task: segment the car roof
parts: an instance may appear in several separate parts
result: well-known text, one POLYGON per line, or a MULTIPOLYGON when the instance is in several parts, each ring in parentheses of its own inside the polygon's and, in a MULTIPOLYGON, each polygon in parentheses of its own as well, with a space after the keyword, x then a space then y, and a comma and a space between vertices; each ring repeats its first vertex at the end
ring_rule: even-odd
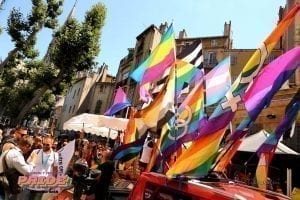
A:
POLYGON ((277 200, 283 200, 290 199, 289 197, 273 192, 256 188, 228 180, 210 181, 203 181, 194 179, 190 180, 184 179, 168 179, 165 175, 157 173, 151 172, 145 172, 141 174, 141 175, 131 193, 129 199, 132 200, 138 199, 134 196, 142 196, 149 195, 147 196, 160 195, 169 196, 169 199, 178 199, 178 195, 181 195, 180 199, 212 199, 216 200, 221 199, 250 200, 270 199, 277 200))

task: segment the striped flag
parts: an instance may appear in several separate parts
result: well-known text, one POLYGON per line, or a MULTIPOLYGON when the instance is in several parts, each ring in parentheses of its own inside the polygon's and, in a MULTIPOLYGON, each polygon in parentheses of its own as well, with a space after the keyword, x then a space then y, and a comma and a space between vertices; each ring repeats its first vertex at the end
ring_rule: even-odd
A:
POLYGON ((246 135, 249 125, 255 121, 259 114, 264 108, 270 104, 271 100, 275 94, 281 87, 284 83, 294 72, 300 64, 300 47, 296 47, 274 60, 266 66, 264 68, 259 74, 251 85, 250 85, 243 98, 248 114, 245 118, 239 125, 231 136, 230 138, 231 142, 224 148, 222 157, 220 157, 219 166, 216 167, 222 171, 228 164, 232 157, 236 152, 240 142, 237 142, 241 139, 246 135), (222 167, 220 166, 222 163, 222 167), (235 148, 231 147, 234 146, 235 148))
POLYGON ((170 75, 168 80, 164 87, 161 91, 151 103, 145 108, 139 111, 135 114, 135 118, 137 127, 140 134, 142 134, 148 129, 158 129, 160 128, 174 115, 175 111, 174 105, 175 93, 175 74, 174 67, 172 67, 171 70, 171 75, 170 75))
MULTIPOLYGON (((185 46, 182 52, 181 52, 176 56, 177 58, 175 65, 176 69, 176 96, 179 97, 182 91, 194 82, 202 78, 204 74, 203 67, 203 63, 202 44, 201 40, 195 40, 192 44, 185 46)), ((169 72, 170 71, 166 70, 161 80, 157 82, 155 89, 154 88, 153 93, 156 93, 160 91, 168 76, 169 76, 169 72)))
POLYGON ((124 135, 123 140, 123 144, 127 144, 132 142, 139 138, 139 136, 137 132, 137 129, 134 117, 134 115, 136 112, 135 108, 131 107, 130 110, 129 118, 126 129, 124 135))
POLYGON ((224 96, 231 86, 230 64, 230 56, 229 56, 224 59, 216 66, 206 75, 204 76, 205 86, 205 105, 208 106, 212 105, 220 101, 224 96))
MULTIPOLYGON (((162 159, 166 159, 186 142, 189 142, 195 139, 195 133, 199 126, 206 120, 204 112, 204 105, 203 107, 204 99, 203 82, 198 82, 196 86, 193 88, 191 92, 182 103, 178 109, 178 117, 176 120, 176 129, 174 126, 174 119, 170 122, 169 129, 165 127, 162 132, 161 137, 161 143, 158 145, 160 149, 161 154, 157 158, 157 163, 159 163, 162 159)), ((163 126, 168 126, 167 124, 163 126)))
POLYGON ((177 58, 187 63, 189 63, 195 66, 196 67, 200 70, 204 69, 203 68, 203 57, 202 48, 202 44, 201 40, 196 40, 191 44, 186 47, 181 53, 177 55, 177 58))
POLYGON ((119 87, 116 93, 113 104, 104 114, 104 115, 108 116, 112 116, 116 113, 127 107, 131 106, 131 104, 125 93, 121 87, 119 87))
POLYGON ((161 40, 157 47, 151 53, 138 67, 134 69, 130 75, 131 78, 142 85, 146 83, 152 82, 157 79, 161 78, 165 71, 167 69, 172 66, 175 62, 176 58, 175 59, 176 51, 175 38, 173 30, 173 25, 171 24, 170 26, 164 35, 163 35, 161 40))
POLYGON ((298 89, 298 91, 291 101, 290 102, 284 117, 283 118, 280 122, 274 133, 269 135, 263 144, 259 147, 257 151, 257 155, 259 156, 263 153, 269 153, 274 149, 276 149, 276 147, 281 137, 287 130, 291 128, 294 122, 297 117, 300 107, 300 89, 298 89))
MULTIPOLYGON (((204 163, 211 158, 212 152, 207 156, 203 156, 199 147, 205 148, 207 144, 199 145, 204 137, 211 135, 217 135, 215 139, 216 141, 220 141, 224 134, 225 130, 227 126, 233 118, 234 114, 237 110, 238 104, 241 100, 241 97, 249 84, 257 75, 265 60, 269 54, 275 46, 277 42, 293 21, 295 16, 300 8, 300 5, 296 4, 294 8, 285 16, 273 31, 267 38, 259 49, 256 50, 247 63, 240 74, 224 97, 214 111, 207 122, 199 128, 198 133, 199 133, 198 137, 191 146, 188 150, 181 154, 178 160, 182 160, 186 157, 190 157, 194 156, 200 159, 200 153, 202 155, 201 162, 198 160, 196 161, 200 164, 198 166, 195 161, 192 167, 190 164, 190 168, 182 167, 182 163, 176 161, 173 166, 173 169, 177 169, 176 171, 172 170, 168 171, 168 175, 171 176, 178 174, 183 174, 193 170, 202 165, 199 163, 204 163), (187 153, 194 154, 196 155, 190 155, 187 153)), ((211 149, 216 153, 218 149, 219 143, 214 143, 218 146, 211 149)), ((207 173, 209 171, 203 171, 201 174, 207 173)))
POLYGON ((249 118, 246 119, 248 123, 243 122, 238 126, 236 131, 231 137, 231 141, 242 137, 243 130, 248 128, 249 124, 253 122, 264 108, 270 104, 271 100, 275 94, 281 87, 286 80, 293 74, 295 70, 299 67, 300 63, 299 56, 300 58, 300 47, 296 47, 282 55, 267 65, 261 72, 250 87, 248 89, 243 97, 243 101, 248 112, 249 118))
POLYGON ((186 176, 197 176, 197 177, 206 175, 210 168, 214 160, 217 155, 218 145, 222 139, 219 135, 223 136, 225 132, 225 129, 221 129, 214 133, 203 137, 199 140, 194 141, 191 147, 184 151, 181 155, 171 167, 168 171, 166 175, 169 177, 186 176))
POLYGON ((299 96, 300 92, 300 88, 297 93, 291 101, 288 107, 285 115, 276 129, 274 133, 269 135, 262 145, 258 148, 257 152, 258 158, 259 156, 259 161, 256 172, 256 178, 258 183, 258 187, 262 189, 266 189, 266 185, 269 165, 272 160, 275 151, 279 141, 282 135, 292 126, 293 122, 297 116, 300 108, 300 98, 299 96))
POLYGON ((145 133, 142 137, 130 143, 119 146, 116 150, 114 150, 111 156, 112 159, 114 160, 118 160, 124 162, 128 161, 135 157, 139 155, 143 147, 145 139, 147 135, 145 133))

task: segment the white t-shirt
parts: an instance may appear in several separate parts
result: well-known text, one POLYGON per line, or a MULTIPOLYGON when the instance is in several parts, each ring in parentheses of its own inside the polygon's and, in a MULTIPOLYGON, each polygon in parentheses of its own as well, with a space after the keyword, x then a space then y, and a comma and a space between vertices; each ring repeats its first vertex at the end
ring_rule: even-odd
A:
MULTIPOLYGON (((28 163, 32 163, 34 165, 34 169, 32 171, 31 175, 39 177, 45 177, 52 176, 53 168, 55 165, 57 168, 58 164, 58 153, 51 150, 51 152, 50 153, 46 153, 41 149, 35 149, 31 154, 27 160, 28 163), (34 162, 32 158, 33 153, 34 154, 38 155, 37 156, 36 160, 34 162)), ((29 189, 34 190, 40 190, 35 187, 31 188, 30 186, 29 189)))
POLYGON ((149 140, 145 142, 143 146, 142 154, 140 160, 141 162, 145 163, 149 163, 151 156, 153 148, 153 141, 151 140, 149 140))

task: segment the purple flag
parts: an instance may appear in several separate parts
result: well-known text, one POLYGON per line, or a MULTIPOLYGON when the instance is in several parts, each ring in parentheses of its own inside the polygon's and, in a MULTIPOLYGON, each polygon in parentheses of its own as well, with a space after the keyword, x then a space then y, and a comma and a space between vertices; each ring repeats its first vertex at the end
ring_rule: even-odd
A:
POLYGON ((271 99, 274 95, 280 88, 285 81, 294 73, 295 69, 300 66, 300 47, 296 47, 282 55, 276 59, 263 69, 260 73, 255 80, 252 85, 250 85, 243 98, 244 103, 246 108, 249 113, 250 118, 254 118, 264 107, 269 105, 271 99))
POLYGON ((131 104, 122 88, 120 87, 119 87, 116 93, 115 98, 113 104, 104 114, 104 115, 109 116, 111 116, 123 109, 127 107, 131 106, 131 104))

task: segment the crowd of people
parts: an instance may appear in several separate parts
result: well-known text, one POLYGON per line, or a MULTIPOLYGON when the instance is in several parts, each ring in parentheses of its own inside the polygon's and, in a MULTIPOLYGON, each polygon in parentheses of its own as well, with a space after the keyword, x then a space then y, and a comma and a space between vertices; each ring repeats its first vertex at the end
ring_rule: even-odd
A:
MULTIPOLYGON (((57 177, 58 165, 58 155, 57 151, 64 146, 71 140, 75 139, 75 150, 66 173, 71 179, 72 184, 63 190, 72 191, 72 199, 77 200, 84 198, 89 199, 107 199, 109 187, 119 176, 117 172, 120 165, 110 160, 113 145, 108 145, 106 140, 86 139, 88 138, 85 133, 81 131, 76 133, 74 138, 54 137, 50 134, 43 134, 33 133, 22 127, 16 127, 18 128, 1 131, 0 138, 1 161, 0 170, 0 175, 7 175, 7 171, 13 168, 17 177, 24 176, 50 177, 48 176, 57 177)), ((25 200, 29 199, 34 200, 58 198, 59 194, 34 184, 21 187, 16 180, 14 184, 10 181, 10 185, 13 185, 19 189, 13 192, 10 188, 0 187, 0 200, 20 199, 25 200)), ((137 179, 137 176, 131 176, 132 179, 137 179)), ((126 166, 127 169, 131 168, 126 166)))

